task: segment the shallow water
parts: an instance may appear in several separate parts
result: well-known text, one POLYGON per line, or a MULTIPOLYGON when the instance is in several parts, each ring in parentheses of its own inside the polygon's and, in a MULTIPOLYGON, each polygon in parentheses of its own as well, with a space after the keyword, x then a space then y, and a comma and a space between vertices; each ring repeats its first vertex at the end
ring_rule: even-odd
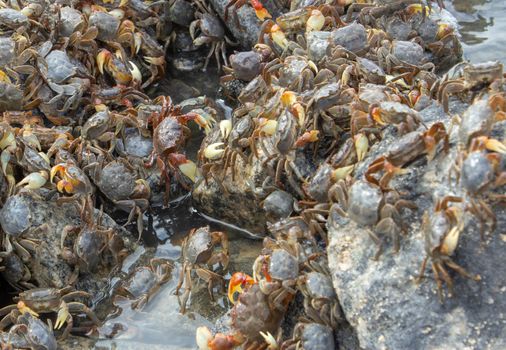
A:
POLYGON ((456 17, 459 22, 462 38, 465 58, 473 62, 480 62, 492 60, 499 60, 506 64, 506 1, 502 0, 454 0, 445 2, 447 9, 456 17))

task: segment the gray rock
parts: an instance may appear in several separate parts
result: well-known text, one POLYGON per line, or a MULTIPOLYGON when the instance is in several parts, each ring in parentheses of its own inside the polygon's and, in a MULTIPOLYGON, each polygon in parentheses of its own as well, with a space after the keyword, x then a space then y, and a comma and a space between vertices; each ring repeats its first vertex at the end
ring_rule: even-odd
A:
MULTIPOLYGON (((470 280, 450 271, 454 283, 455 297, 445 299, 443 305, 439 302, 435 280, 429 264, 425 272, 426 277, 419 285, 415 281, 425 254, 421 225, 421 217, 425 210, 431 210, 436 199, 451 194, 463 197, 460 187, 448 179, 449 170, 456 157, 457 130, 450 135, 452 147, 448 155, 438 154, 434 160, 428 164, 424 158, 417 160, 410 166, 408 174, 395 178, 391 183, 392 187, 404 192, 404 198, 414 200, 419 208, 406 219, 409 224, 409 233, 402 238, 400 252, 396 254, 391 253, 391 242, 386 241, 385 251, 378 261, 372 260, 376 247, 368 236, 366 229, 359 227, 351 220, 332 213, 328 222, 329 244, 327 250, 334 287, 338 295, 345 317, 357 333, 360 347, 366 349, 501 349, 506 347, 506 277, 503 254, 506 244, 504 235, 497 233, 488 235, 485 244, 480 244, 480 235, 474 218, 466 214, 466 226, 461 235, 453 260, 472 274, 480 274, 481 282, 470 280)), ((360 174, 370 161, 386 151, 396 138, 394 133, 386 133, 385 138, 374 146, 358 172, 360 174)), ((424 120, 448 120, 439 109, 430 107, 421 112, 424 120)), ((506 220, 506 210, 494 207, 498 220, 498 227, 504 227, 506 220)))

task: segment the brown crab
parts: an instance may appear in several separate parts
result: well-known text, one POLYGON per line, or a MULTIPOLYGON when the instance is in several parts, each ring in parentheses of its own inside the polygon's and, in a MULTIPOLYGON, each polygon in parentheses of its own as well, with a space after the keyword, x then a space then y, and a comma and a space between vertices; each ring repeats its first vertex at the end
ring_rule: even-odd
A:
MULTIPOLYGON (((490 230, 494 231, 497 219, 492 209, 488 203, 488 197, 492 197, 491 190, 498 188, 506 184, 506 173, 502 164, 506 151, 506 145, 500 141, 483 136, 472 139, 468 152, 462 151, 460 152, 454 168, 457 171, 458 179, 468 195, 469 209, 479 220, 481 224, 480 232, 483 240, 486 224, 490 224, 490 230)), ((496 195, 499 200, 505 200, 504 194, 496 195)))
POLYGON ((473 276, 469 274, 466 270, 454 262, 451 258, 457 247, 460 234, 464 228, 463 213, 460 208, 449 204, 452 203, 459 203, 464 200, 460 197, 448 196, 437 201, 433 212, 430 213, 426 211, 423 218, 423 229, 425 240, 425 250, 427 255, 423 260, 420 271, 419 280, 423 278, 427 262, 430 257, 431 265, 437 285, 439 298, 443 303, 442 281, 446 282, 448 287, 450 297, 453 293, 453 282, 446 268, 447 267, 470 279, 476 280, 480 280, 479 275, 473 276))
POLYGON ((384 191, 378 186, 363 180, 358 180, 349 185, 343 180, 340 180, 329 190, 332 197, 337 197, 338 204, 333 204, 331 210, 335 210, 342 216, 347 216, 359 225, 374 228, 366 230, 378 248, 374 258, 377 261, 383 250, 382 245, 382 241, 377 235, 377 233, 387 234, 393 239, 393 252, 398 252, 400 245, 400 233, 405 230, 403 221, 400 213, 403 208, 416 209, 416 205, 410 201, 402 199, 396 191, 384 191))
POLYGON ((80 302, 72 301, 76 298, 85 297, 89 297, 89 294, 83 291, 76 291, 70 287, 66 287, 61 289, 49 288, 38 288, 19 293, 17 300, 17 304, 9 305, 0 310, 0 315, 6 315, 0 322, 1 331, 11 324, 15 323, 17 318, 20 314, 27 313, 37 317, 41 314, 52 313, 54 312, 58 314, 55 326, 56 329, 60 329, 66 322, 67 324, 61 338, 66 338, 69 334, 73 325, 72 313, 84 313, 92 320, 95 325, 100 325, 100 321, 93 312, 84 304, 80 302))
POLYGON ((121 283, 116 292, 114 299, 115 304, 119 300, 125 298, 131 301, 131 307, 135 309, 142 309, 147 303, 159 290, 162 285, 168 281, 171 275, 172 265, 168 261, 161 259, 152 259, 149 266, 143 266, 136 269, 133 274, 128 280, 121 283))
POLYGON ((198 276, 208 283, 208 292, 213 299, 213 288, 217 285, 223 284, 223 276, 212 270, 212 266, 219 262, 222 270, 227 270, 229 260, 228 251, 228 237, 224 232, 216 231, 211 232, 209 226, 196 229, 193 229, 183 241, 182 248, 183 266, 181 267, 179 279, 176 290, 181 308, 181 313, 185 313, 186 309, 186 304, 192 288, 192 271, 195 271, 198 276), (179 292, 184 282, 185 290, 182 296, 179 297, 179 292), (217 245, 221 245, 221 251, 215 251, 217 245))
POLYGON ((231 313, 232 321, 232 333, 227 335, 220 333, 213 336, 207 327, 201 327, 197 329, 196 340, 200 350, 230 350, 240 345, 247 349, 266 349, 269 345, 275 346, 276 342, 272 334, 277 334, 281 322, 284 314, 270 305, 268 297, 262 291, 258 284, 254 282, 253 278, 241 272, 236 272, 232 277, 229 284, 229 299, 235 303, 231 313), (236 291, 240 293, 237 301, 234 301, 233 295, 236 291))
POLYGON ((405 170, 401 169, 404 165, 408 164, 420 156, 426 154, 429 161, 435 157, 437 149, 437 145, 442 141, 444 145, 445 152, 448 152, 449 146, 448 135, 443 123, 439 122, 432 125, 430 129, 424 132, 412 132, 402 136, 386 154, 373 161, 367 169, 365 176, 368 181, 383 188, 387 188, 390 181, 396 174, 402 174, 405 170), (385 173, 379 180, 372 175, 384 169, 385 173))
POLYGON ((440 101, 443 105, 445 112, 448 112, 448 102, 450 94, 458 94, 467 91, 478 90, 484 86, 488 86, 500 83, 502 83, 504 79, 503 72, 503 65, 497 61, 495 62, 488 62, 477 64, 461 63, 454 67, 450 70, 451 74, 447 74, 447 80, 443 80, 443 82, 439 84, 439 88, 437 92, 438 101, 440 101))

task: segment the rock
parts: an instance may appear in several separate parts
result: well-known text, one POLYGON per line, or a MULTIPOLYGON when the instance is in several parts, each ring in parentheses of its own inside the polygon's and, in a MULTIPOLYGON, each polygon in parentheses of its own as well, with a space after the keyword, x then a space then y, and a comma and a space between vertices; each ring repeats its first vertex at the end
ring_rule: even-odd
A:
MULTIPOLYGON (((409 173, 395 178, 391 183, 392 187, 405 193, 404 198, 416 201, 418 208, 409 218, 409 233, 401 239, 401 248, 398 254, 391 253, 391 242, 385 243, 385 251, 377 262, 372 259, 376 248, 365 229, 333 212, 328 223, 329 244, 327 251, 334 285, 346 319, 357 332, 360 348, 368 349, 501 349, 506 347, 506 274, 504 270, 503 257, 506 241, 498 232, 488 235, 485 244, 480 244, 480 233, 473 217, 466 214, 466 226, 461 235, 453 260, 472 274, 480 274, 481 282, 471 281, 450 270, 456 292, 454 298, 446 298, 443 304, 438 301, 436 284, 430 266, 425 271, 426 278, 418 285, 415 281, 425 255, 424 242, 420 226, 422 216, 425 210, 432 209, 436 199, 449 195, 464 196, 459 186, 449 184, 448 173, 456 157, 457 130, 453 130, 451 137, 451 149, 449 155, 439 154, 428 164, 424 157, 407 167, 409 173)), ((395 140, 395 133, 387 134, 382 141, 375 145, 357 172, 361 174, 370 161, 386 151, 395 140)), ((421 111, 422 118, 432 122, 438 120, 448 121, 439 108, 431 107, 421 111)), ((494 207, 498 220, 497 228, 506 225, 506 210, 494 207)), ((461 105, 452 105, 462 110, 461 105)))
MULTIPOLYGON (((32 258, 28 263, 32 278, 39 287, 52 287, 61 288, 66 286, 74 268, 70 266, 61 258, 61 237, 64 227, 68 225, 80 225, 79 210, 74 204, 66 203, 59 205, 53 200, 47 200, 32 192, 23 192, 10 197, 0 211, 0 224, 3 231, 10 235, 38 241, 37 249, 32 254, 32 258)), ((75 288, 85 290, 91 294, 97 296, 99 291, 107 288, 109 269, 102 269, 93 274, 81 274, 75 288)), ((127 247, 131 248, 130 235, 124 229, 120 227, 107 215, 103 214, 102 225, 108 228, 114 228, 122 237, 127 247)))
MULTIPOLYGON (((255 195, 253 190, 255 178, 265 177, 261 175, 263 170, 253 165, 259 165, 257 162, 252 165, 245 164, 241 157, 237 157, 237 162, 235 167, 236 173, 235 181, 232 181, 232 176, 228 175, 221 181, 221 185, 210 176, 207 185, 205 181, 201 181, 192 192, 193 198, 200 210, 213 217, 221 219, 248 230, 259 236, 265 236, 265 224, 266 220, 265 213, 261 208, 260 201, 255 195)), ((222 177, 220 173, 217 177, 222 177)))

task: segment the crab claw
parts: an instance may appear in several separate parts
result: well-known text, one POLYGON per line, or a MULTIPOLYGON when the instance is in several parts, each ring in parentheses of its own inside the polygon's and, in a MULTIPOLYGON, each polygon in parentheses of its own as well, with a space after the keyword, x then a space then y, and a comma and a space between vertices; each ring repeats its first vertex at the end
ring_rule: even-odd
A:
POLYGON ((103 75, 104 73, 104 65, 111 59, 112 55, 113 54, 109 51, 105 49, 102 49, 98 54, 96 59, 97 63, 97 68, 98 66, 99 72, 103 75))
POLYGON ((237 291, 237 293, 242 293, 244 289, 245 286, 254 284, 254 279, 250 276, 244 273, 240 272, 235 272, 232 276, 229 282, 228 291, 227 296, 228 294, 228 298, 231 302, 231 303, 235 304, 234 295, 237 291))
POLYGON ((378 107, 373 107, 370 112, 372 117, 374 121, 381 125, 385 125, 387 123, 383 122, 381 115, 381 109, 378 107))
POLYGON ((11 80, 7 74, 1 70, 0 71, 0 81, 2 82, 11 83, 11 80))
POLYGON ((134 48, 135 54, 138 54, 141 48, 142 44, 142 34, 140 33, 135 33, 134 36, 134 48))
POLYGON ((311 14, 306 24, 306 32, 315 31, 320 31, 323 27, 325 23, 325 18, 321 11, 317 10, 313 10, 312 9, 311 14))
POLYGON ((252 7, 254 8, 257 17, 260 21, 264 21, 267 18, 272 18, 271 14, 269 13, 267 9, 265 9, 261 2, 258 0, 251 0, 252 7))
POLYGON ((209 343, 213 338, 213 336, 211 332, 208 327, 198 327, 196 331, 196 342, 199 350, 210 350, 209 343))
POLYGON ((449 34, 451 34, 454 30, 452 26, 448 24, 444 23, 446 24, 440 24, 438 28, 438 30, 436 36, 437 39, 440 40, 449 34))
POLYGON ((19 301, 17 304, 17 307, 21 314, 28 313, 35 317, 37 317, 40 315, 27 306, 26 305, 23 301, 19 301))
POLYGON ((352 172, 354 169, 355 165, 351 165, 349 166, 338 168, 332 171, 332 178, 334 182, 338 182, 337 181, 346 179, 352 172))
POLYGON ((486 142, 485 140, 485 147, 489 150, 495 152, 501 153, 502 154, 506 154, 506 145, 502 142, 496 139, 490 139, 487 138, 486 142))
POLYGON ((297 118, 299 127, 303 127, 304 123, 305 125, 305 118, 306 116, 304 107, 299 103, 296 103, 291 106, 291 111, 297 118))
POLYGON ((132 76, 132 80, 135 82, 142 83, 142 74, 139 68, 132 61, 128 61, 129 65, 130 65, 129 70, 132 76))
POLYGON ((277 122, 276 120, 266 119, 265 120, 261 122, 261 129, 260 127, 261 132, 265 134, 270 136, 274 135, 277 127, 277 122))
POLYGON ((25 185, 24 187, 28 189, 36 189, 40 188, 45 185, 48 179, 48 175, 46 171, 41 171, 39 172, 31 173, 21 180, 16 186, 17 187, 25 185))
POLYGON ((221 120, 219 124, 221 135, 223 140, 227 139, 232 129, 232 122, 229 120, 221 120))
POLYGON ((70 314, 69 313, 68 308, 65 302, 63 301, 61 301, 60 307, 58 312, 57 317, 55 324, 55 329, 59 329, 64 325, 70 314))
POLYGON ((223 155, 225 151, 224 149, 218 149, 224 145, 224 143, 223 142, 219 142, 211 144, 204 149, 204 157, 210 160, 215 160, 220 159, 223 155))
POLYGON ((198 169, 196 165, 193 161, 189 160, 186 161, 188 162, 181 164, 178 166, 181 172, 193 182, 194 182, 195 184, 197 175, 199 174, 198 169))
POLYGON ((240 341, 233 336, 221 333, 217 333, 213 338, 211 331, 206 327, 198 327, 196 333, 196 342, 199 350, 231 350, 241 343, 240 341))
POLYGON ((288 107, 292 105, 296 102, 297 102, 297 96, 295 92, 291 91, 287 90, 289 91, 284 91, 281 96, 281 104, 282 102, 283 106, 288 107))
POLYGON ((421 4, 414 4, 410 5, 406 8, 406 12, 411 15, 412 15, 419 13, 423 13, 425 10, 425 13, 430 14, 432 11, 432 9, 427 6, 420 3, 421 4))
POLYGON ((274 24, 270 30, 270 31, 273 41, 283 49, 285 49, 288 45, 288 41, 284 33, 281 29, 276 23, 275 26, 274 24))
POLYGON ((363 160, 367 152, 369 147, 369 143, 368 139, 364 134, 360 133, 354 136, 354 142, 357 155, 357 158, 359 162, 363 160))
POLYGON ((64 174, 66 170, 66 166, 63 162, 52 167, 50 173, 50 182, 52 182, 55 175, 59 173, 60 177, 64 174))
POLYGON ((311 130, 306 132, 296 140, 295 145, 297 147, 302 147, 306 145, 308 143, 310 143, 318 141, 318 137, 319 131, 317 130, 311 130))
POLYGON ((268 345, 268 349, 271 350, 278 349, 278 344, 276 340, 270 332, 265 332, 259 331, 260 335, 264 338, 264 340, 268 345))
POLYGON ((72 183, 70 181, 63 179, 64 180, 60 180, 57 184, 57 190, 62 193, 64 192, 69 193, 73 193, 74 189, 74 187, 72 183))
POLYGON ((3 174, 6 175, 7 175, 7 167, 11 158, 11 153, 7 150, 3 150, 1 154, 0 155, 0 162, 3 174))

